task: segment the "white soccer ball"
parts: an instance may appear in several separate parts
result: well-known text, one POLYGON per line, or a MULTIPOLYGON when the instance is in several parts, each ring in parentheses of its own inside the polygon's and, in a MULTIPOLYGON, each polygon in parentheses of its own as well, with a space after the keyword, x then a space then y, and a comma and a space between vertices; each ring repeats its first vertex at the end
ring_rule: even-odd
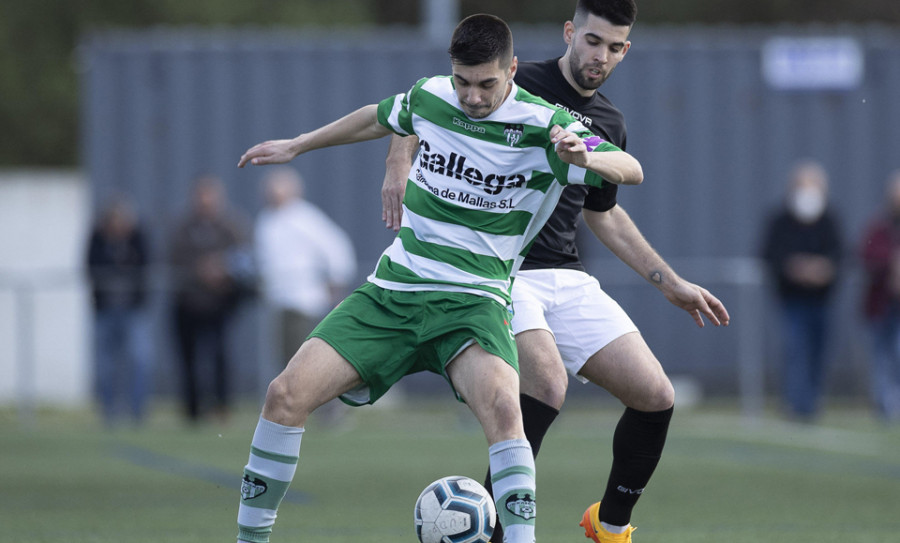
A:
POLYGON ((420 543, 488 543, 493 532, 495 523, 495 507, 492 497, 481 484, 470 478, 462 476, 448 476, 433 482, 424 489, 416 501, 414 516, 416 533, 420 543))

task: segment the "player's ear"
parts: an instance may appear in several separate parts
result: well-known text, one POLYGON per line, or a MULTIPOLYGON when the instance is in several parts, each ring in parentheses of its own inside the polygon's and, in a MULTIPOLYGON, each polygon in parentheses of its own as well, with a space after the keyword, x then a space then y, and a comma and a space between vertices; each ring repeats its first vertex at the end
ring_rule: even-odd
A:
POLYGON ((631 42, 629 41, 625 41, 624 47, 622 51, 622 57, 624 57, 627 53, 630 48, 631 44, 631 42))
POLYGON ((517 57, 513 55, 509 69, 508 82, 512 82, 516 73, 517 69, 517 57))
POLYGON ((567 45, 571 45, 572 43, 575 32, 575 27, 573 21, 566 21, 564 25, 564 40, 567 45))

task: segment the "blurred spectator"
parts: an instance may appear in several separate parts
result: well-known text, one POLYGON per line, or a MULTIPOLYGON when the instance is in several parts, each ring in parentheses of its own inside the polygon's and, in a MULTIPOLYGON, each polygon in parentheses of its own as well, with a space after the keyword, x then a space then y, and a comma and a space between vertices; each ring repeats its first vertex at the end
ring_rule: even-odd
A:
POLYGON ((205 388, 205 380, 199 371, 207 365, 198 364, 198 354, 208 354, 212 367, 212 383, 215 413, 222 418, 227 416, 230 406, 229 366, 227 357, 226 330, 247 287, 247 254, 248 230, 246 220, 229 207, 224 186, 219 178, 211 175, 203 175, 195 179, 189 212, 178 223, 172 237, 170 247, 170 260, 174 274, 174 325, 183 376, 183 401, 189 421, 196 422, 207 408, 201 396, 205 388))
POLYGON ((322 317, 346 294, 347 286, 355 279, 356 263, 353 246, 347 234, 319 208, 303 199, 303 179, 296 170, 287 165, 269 171, 263 182, 265 192, 266 206, 257 219, 255 231, 255 247, 264 298, 275 316, 280 361, 286 364, 322 317))
POLYGON ((87 264, 91 280, 95 315, 95 352, 96 384, 104 421, 109 425, 114 424, 119 415, 120 390, 126 392, 130 416, 136 424, 142 422, 151 382, 151 344, 145 307, 146 287, 147 245, 133 209, 126 199, 120 197, 113 200, 101 213, 91 232, 87 254, 87 264))
POLYGON ((828 206, 828 180, 826 171, 818 162, 804 161, 795 165, 791 173, 785 206, 772 215, 765 226, 763 246, 763 255, 775 283, 781 314, 781 329, 784 344, 783 377, 783 392, 786 406, 792 416, 800 420, 809 421, 817 414, 825 376, 824 349, 828 334, 828 314, 832 290, 837 278, 842 246, 837 221, 828 206))
POLYGON ((900 420, 900 169, 889 176, 886 193, 886 210, 874 218, 868 228, 863 241, 862 256, 867 276, 867 287, 865 301, 865 314, 872 330, 873 340, 873 355, 871 365, 871 393, 877 413, 886 420, 900 420))
MULTIPOLYGON (((302 177, 292 166, 282 166, 269 171, 263 182, 266 204, 257 220, 255 232, 255 248, 264 297, 273 317, 279 361, 286 365, 315 326, 345 295, 349 284, 355 279, 356 263, 353 246, 347 234, 320 209, 303 198, 304 183, 302 177)), ((338 400, 333 400, 315 412, 315 418, 327 426, 333 426, 342 421, 349 409, 338 400)))

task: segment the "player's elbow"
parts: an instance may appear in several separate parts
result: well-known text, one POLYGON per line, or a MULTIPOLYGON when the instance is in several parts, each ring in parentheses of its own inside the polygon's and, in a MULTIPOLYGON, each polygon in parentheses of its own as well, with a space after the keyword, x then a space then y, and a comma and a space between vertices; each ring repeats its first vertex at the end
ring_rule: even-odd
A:
POLYGON ((627 167, 628 174, 627 175, 627 181, 623 184, 634 185, 638 185, 642 183, 643 179, 643 172, 642 167, 639 161, 633 157, 629 157, 631 158, 627 167))
POLYGON ((629 180, 623 184, 635 185, 640 185, 643 181, 643 172, 640 164, 636 164, 633 168, 633 170, 630 175, 629 180))
POLYGON ((602 175, 607 182, 619 185, 638 185, 642 183, 643 179, 643 174, 642 167, 639 161, 632 156, 624 152, 620 151, 606 155, 610 158, 607 164, 606 171, 602 175))
POLYGON ((638 162, 634 160, 634 163, 620 169, 618 179, 612 182, 622 185, 638 185, 642 183, 643 179, 643 173, 642 168, 638 162))

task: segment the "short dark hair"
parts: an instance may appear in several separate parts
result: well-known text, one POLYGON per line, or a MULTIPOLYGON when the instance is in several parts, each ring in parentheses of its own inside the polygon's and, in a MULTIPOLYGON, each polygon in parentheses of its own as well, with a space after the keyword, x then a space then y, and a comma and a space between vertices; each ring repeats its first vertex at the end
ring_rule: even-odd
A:
POLYGON ((470 66, 489 63, 499 58, 501 68, 506 68, 511 64, 513 53, 513 45, 512 34, 507 24, 501 18, 488 14, 476 14, 465 18, 458 24, 453 33, 448 51, 452 62, 463 65, 470 66))
POLYGON ((636 19, 637 11, 637 7, 634 0, 578 0, 576 6, 575 13, 573 17, 573 21, 577 26, 584 22, 589 14, 605 19, 614 25, 619 26, 632 26, 636 19))

